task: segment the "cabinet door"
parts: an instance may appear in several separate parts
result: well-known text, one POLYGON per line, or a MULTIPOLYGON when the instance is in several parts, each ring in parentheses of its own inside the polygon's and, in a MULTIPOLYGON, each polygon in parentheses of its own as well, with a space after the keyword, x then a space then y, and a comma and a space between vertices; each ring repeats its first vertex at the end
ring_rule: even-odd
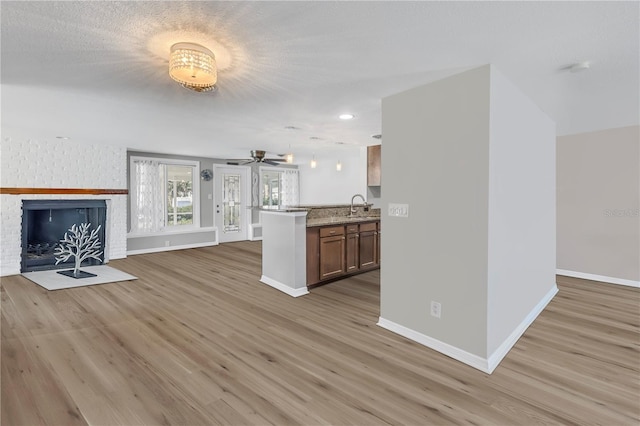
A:
POLYGON ((340 235, 336 236, 320 238, 320 280, 326 279, 339 276, 345 274, 345 239, 344 235, 340 235))
POLYGON ((359 234, 355 233, 348 233, 346 237, 346 272, 349 273, 357 271, 359 268, 359 246, 358 242, 359 238, 359 234))
POLYGON ((307 256, 306 261, 306 265, 307 285, 315 284, 319 282, 320 252, 319 254, 320 243, 319 228, 307 228, 306 237, 306 252, 307 256))
POLYGON ((360 244, 359 256, 360 256, 359 262, 360 264, 360 268, 371 268, 377 266, 377 249, 378 245, 377 236, 377 231, 368 231, 364 232, 360 232, 360 236, 359 240, 360 244))
POLYGON ((367 152, 367 186, 381 186, 381 145, 377 145, 373 146, 369 146, 367 152))
POLYGON ((378 234, 377 235, 377 256, 376 261, 379 266, 381 263, 381 222, 378 222, 377 225, 378 234))

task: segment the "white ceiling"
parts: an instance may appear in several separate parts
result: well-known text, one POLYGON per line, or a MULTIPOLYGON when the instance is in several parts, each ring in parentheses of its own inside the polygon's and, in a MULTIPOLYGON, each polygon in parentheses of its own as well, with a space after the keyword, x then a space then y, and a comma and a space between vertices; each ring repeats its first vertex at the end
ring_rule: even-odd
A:
POLYGON ((370 136, 381 132, 381 98, 475 66, 492 63, 556 122, 559 135, 639 124, 639 2, 207 2, 1 2, 1 25, 2 130, 7 136, 49 139, 59 135, 93 143, 107 143, 140 150, 218 157, 247 155, 249 148, 278 152, 317 152, 378 143, 370 136), (179 41, 199 42, 215 52, 220 67, 217 93, 197 93, 181 88, 167 76, 169 45, 179 41), (565 67, 579 61, 592 61, 591 70, 570 74, 565 67), (336 117, 345 111, 357 115, 353 121, 341 121, 336 117))

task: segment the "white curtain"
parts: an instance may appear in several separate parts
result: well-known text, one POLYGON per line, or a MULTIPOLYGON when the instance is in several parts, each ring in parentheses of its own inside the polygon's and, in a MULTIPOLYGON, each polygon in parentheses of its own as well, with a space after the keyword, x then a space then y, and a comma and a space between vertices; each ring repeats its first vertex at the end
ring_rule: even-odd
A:
POLYGON ((142 233, 155 232, 161 230, 165 224, 164 210, 165 194, 165 172, 164 170, 165 166, 154 160, 134 160, 134 182, 131 212, 131 221, 132 227, 131 232, 136 233, 142 233))
POLYGON ((282 200, 280 204, 283 206, 295 206, 299 205, 299 175, 298 170, 283 170, 281 174, 281 194, 282 200))

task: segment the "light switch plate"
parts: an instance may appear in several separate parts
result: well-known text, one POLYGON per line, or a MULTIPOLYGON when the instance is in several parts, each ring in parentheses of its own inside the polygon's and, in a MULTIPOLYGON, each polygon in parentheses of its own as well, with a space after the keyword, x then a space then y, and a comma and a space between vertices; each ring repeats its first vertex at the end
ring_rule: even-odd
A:
POLYGON ((388 216, 403 217, 408 217, 409 215, 409 208, 408 204, 389 203, 388 208, 388 216))

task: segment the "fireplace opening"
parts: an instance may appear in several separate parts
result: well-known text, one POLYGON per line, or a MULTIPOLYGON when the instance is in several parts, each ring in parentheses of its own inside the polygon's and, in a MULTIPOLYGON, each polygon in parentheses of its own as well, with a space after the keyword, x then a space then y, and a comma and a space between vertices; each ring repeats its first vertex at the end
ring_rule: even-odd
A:
POLYGON ((60 241, 73 225, 79 226, 83 223, 91 223, 91 231, 101 225, 98 235, 103 253, 99 260, 93 259, 86 259, 81 266, 88 266, 101 264, 104 260, 106 216, 106 200, 23 200, 22 209, 22 239, 21 272, 26 272, 56 269, 74 268, 74 263, 72 259, 67 262, 61 262, 57 266, 54 251, 60 241))

